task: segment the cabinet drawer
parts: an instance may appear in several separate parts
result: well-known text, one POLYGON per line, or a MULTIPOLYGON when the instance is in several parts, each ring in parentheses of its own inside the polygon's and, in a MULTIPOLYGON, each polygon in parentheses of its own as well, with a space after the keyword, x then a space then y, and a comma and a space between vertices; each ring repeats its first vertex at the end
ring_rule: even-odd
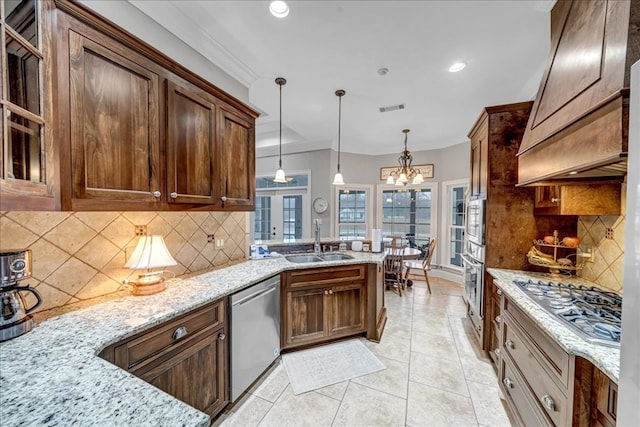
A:
POLYGON ((223 324, 225 317, 224 300, 220 300, 196 311, 167 322, 156 328, 139 334, 131 339, 115 348, 115 364, 128 370, 151 356, 181 343, 184 338, 189 337, 206 328, 223 324))
POLYGON ((539 410, 530 400, 531 396, 524 381, 516 372, 509 359, 505 357, 501 358, 502 367, 501 372, 503 372, 501 387, 507 396, 513 406, 515 406, 515 412, 520 419, 520 423, 525 426, 548 426, 552 425, 539 410))
POLYGON ((296 288, 317 285, 321 285, 347 283, 364 280, 365 278, 365 265, 348 265, 346 266, 328 267, 312 269, 296 270, 285 273, 285 278, 284 283, 287 288, 296 288))
POLYGON ((507 298, 505 298, 504 305, 504 311, 517 326, 519 326, 523 336, 527 341, 527 345, 536 355, 539 359, 555 376, 563 386, 564 390, 569 388, 569 375, 570 359, 568 353, 563 350, 556 342, 545 333, 520 309, 507 298))
POLYGON ((503 351, 511 357, 514 363, 533 392, 532 400, 536 400, 541 409, 546 412, 555 425, 565 425, 565 421, 568 409, 568 402, 566 396, 552 378, 547 368, 542 365, 530 350, 531 346, 526 338, 515 328, 508 317, 503 324, 504 338, 504 347, 503 351))

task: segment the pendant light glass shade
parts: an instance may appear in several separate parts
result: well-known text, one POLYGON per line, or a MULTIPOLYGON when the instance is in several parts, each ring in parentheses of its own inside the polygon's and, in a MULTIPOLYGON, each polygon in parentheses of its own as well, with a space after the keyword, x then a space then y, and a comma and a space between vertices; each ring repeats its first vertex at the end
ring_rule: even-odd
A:
POLYGON ((286 79, 279 77, 275 79, 276 84, 278 84, 280 88, 280 99, 279 106, 280 104, 279 134, 279 167, 275 175, 273 182, 278 183, 287 183, 285 173, 282 167, 282 86, 286 83, 286 79))
POLYGON ((338 155, 337 168, 337 172, 334 177, 332 184, 335 185, 344 185, 343 176, 340 171, 340 165, 341 143, 341 100, 342 96, 344 96, 346 92, 343 90, 336 90, 335 95, 339 97, 339 111, 338 134, 338 155))
POLYGON ((389 174, 386 181, 386 184, 390 184, 390 185, 394 184, 394 180, 393 175, 389 174))
POLYGON ((343 175, 339 172, 337 172, 334 177, 334 179, 332 183, 334 185, 344 185, 343 175))

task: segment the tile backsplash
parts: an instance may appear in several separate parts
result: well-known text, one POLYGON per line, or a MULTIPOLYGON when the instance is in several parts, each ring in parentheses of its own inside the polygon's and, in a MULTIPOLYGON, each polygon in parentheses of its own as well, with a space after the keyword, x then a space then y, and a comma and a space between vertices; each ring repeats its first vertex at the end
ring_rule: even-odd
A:
MULTIPOLYGON (((578 237, 582 240, 580 245, 583 250, 591 246, 594 256, 594 262, 587 262, 582 270, 578 272, 578 275, 603 287, 619 293, 623 292, 624 243, 625 237, 625 215, 619 216, 579 216, 578 221, 578 237)), ((622 212, 626 212, 626 184, 622 185, 622 212)))
POLYGON ((36 288, 44 301, 37 312, 126 290, 123 280, 136 277, 139 272, 123 268, 125 261, 133 250, 139 238, 135 234, 135 226, 142 225, 147 226, 147 234, 159 234, 163 236, 169 250, 178 264, 167 268, 178 276, 189 274, 246 258, 247 226, 247 213, 241 212, 25 212, 0 212, 0 250, 31 248, 33 256, 32 278, 21 283, 36 288), (224 239, 224 246, 218 250, 208 239, 209 234, 214 234, 216 240, 224 239))

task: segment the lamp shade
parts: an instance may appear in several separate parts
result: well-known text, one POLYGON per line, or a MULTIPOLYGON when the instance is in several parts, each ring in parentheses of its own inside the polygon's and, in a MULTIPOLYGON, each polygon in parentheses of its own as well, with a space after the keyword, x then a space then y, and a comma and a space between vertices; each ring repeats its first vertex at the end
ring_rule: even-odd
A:
POLYGON ((344 185, 343 175, 339 172, 337 172, 334 177, 334 179, 332 183, 334 185, 344 185))
POLYGON ((176 265, 177 263, 170 253, 161 235, 146 235, 141 237, 130 258, 125 264, 125 268, 134 269, 148 269, 176 265))
POLYGON ((386 181, 386 184, 390 184, 390 185, 395 183, 395 181, 393 177, 393 175, 389 174, 386 181))
POLYGON ((273 182, 278 183, 287 183, 287 182, 284 170, 281 168, 279 168, 276 172, 275 177, 273 180, 273 182))

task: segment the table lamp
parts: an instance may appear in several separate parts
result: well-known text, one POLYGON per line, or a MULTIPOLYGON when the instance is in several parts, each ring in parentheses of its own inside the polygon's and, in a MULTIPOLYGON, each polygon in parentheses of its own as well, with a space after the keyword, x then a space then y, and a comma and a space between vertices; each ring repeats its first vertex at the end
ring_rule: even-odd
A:
POLYGON ((161 235, 145 235, 140 238, 131 256, 123 267, 134 270, 147 269, 147 273, 139 275, 137 280, 125 282, 133 286, 132 295, 151 295, 165 290, 165 283, 164 270, 154 271, 150 269, 175 265, 178 264, 170 253, 161 235))

